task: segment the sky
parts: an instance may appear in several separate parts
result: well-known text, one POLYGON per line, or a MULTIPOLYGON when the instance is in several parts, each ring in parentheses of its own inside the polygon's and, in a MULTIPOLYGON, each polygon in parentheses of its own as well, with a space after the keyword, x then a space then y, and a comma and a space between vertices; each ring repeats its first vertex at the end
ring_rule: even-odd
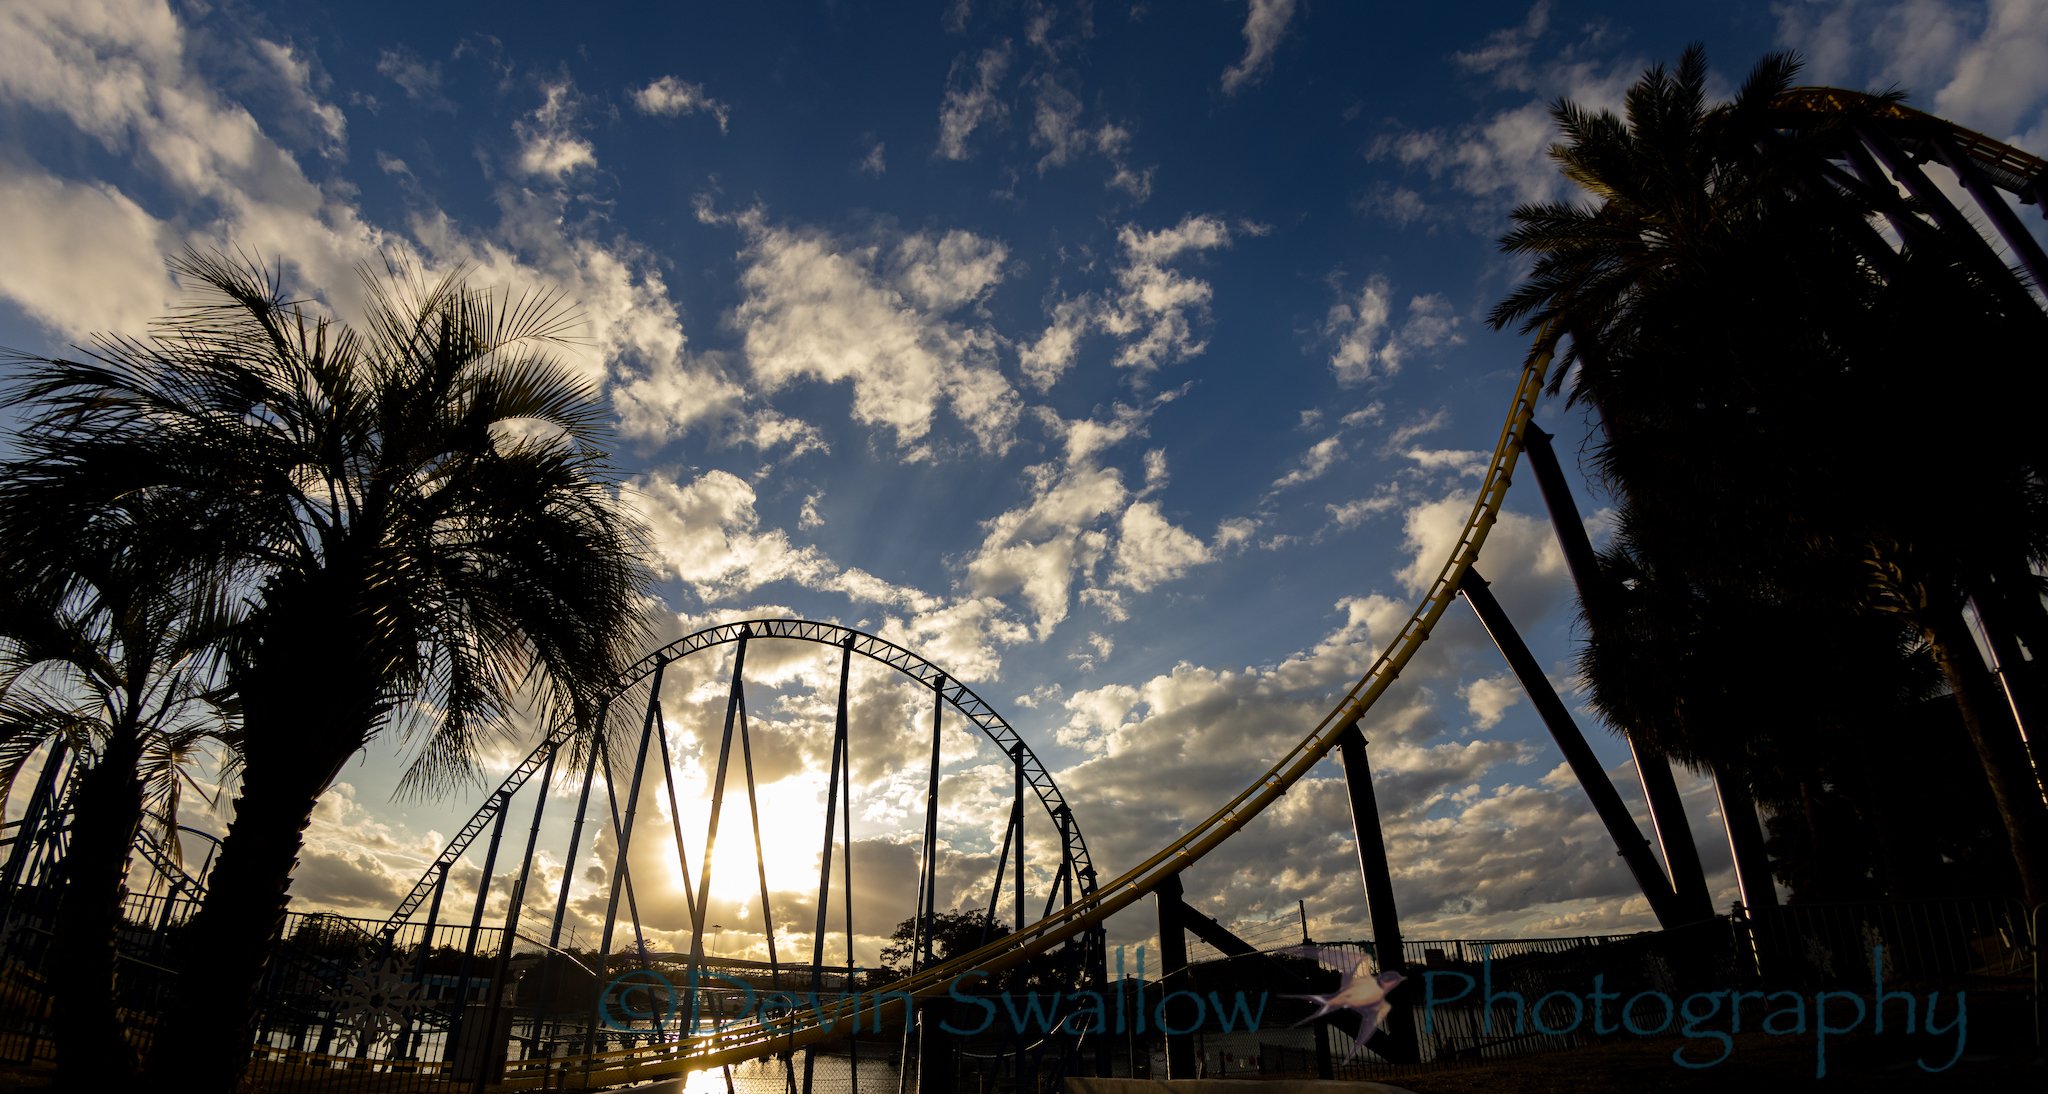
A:
MULTIPOLYGON (((505 292, 557 291, 580 310, 579 342, 562 353, 607 409, 619 496, 648 522, 662 641, 729 619, 792 616, 841 622, 909 647, 969 684, 1016 727, 1055 777, 1105 879, 1135 864, 1245 786, 1313 726, 1398 630, 1455 540, 1507 407, 1528 339, 1484 320, 1524 270, 1495 246, 1516 203, 1573 197, 1547 156, 1555 100, 1612 109, 1643 70, 1704 42, 1723 97, 1767 50, 1799 50, 1807 82, 1910 92, 1909 102, 2037 153, 2048 151, 2048 8, 2029 0, 1680 4, 1090 3, 644 5, 635 14, 519 5, 11 0, 0 17, 0 346, 53 355, 99 331, 139 332, 181 298, 164 258, 189 245, 276 260, 309 307, 347 319, 361 312, 360 267, 397 255, 505 292)), ((1402 921, 1410 938, 1564 935, 1645 929, 1655 924, 1561 757, 1469 613, 1458 606, 1365 725, 1402 921)), ((517 725, 490 746, 486 777, 439 800, 393 799, 405 747, 380 738, 321 800, 293 889, 293 908, 382 916, 534 738, 517 725)), ((1340 768, 1332 760, 1186 877, 1189 903, 1251 935, 1303 913, 1318 940, 1368 934, 1340 768)), ((828 650, 760 644, 749 655, 748 689, 777 945, 808 950, 835 668, 828 650)), ((873 665, 854 674, 855 955, 865 962, 911 906, 930 700, 873 665)), ((1582 704, 1570 585, 1532 482, 1518 482, 1479 562, 1640 816, 1627 747, 1582 704)), ((983 906, 1010 803, 1006 761, 955 718, 946 724, 939 905, 983 906)), ((730 646, 677 664, 663 693, 693 869, 699 858, 730 646)), ((631 862, 651 942, 688 947, 665 797, 650 779, 631 862)), ((727 826, 713 886, 714 951, 764 952, 753 859, 727 826)), ((1597 539, 1608 498, 1578 475, 1594 423, 1559 399, 1542 407, 1597 539)), ((1718 907, 1737 899, 1710 784, 1680 773, 1718 907)), ((550 796, 529 907, 541 915, 563 873, 573 783, 550 796)), ((614 843, 604 834, 567 868, 581 938, 601 920, 614 843)), ((1058 852, 1043 810, 1027 821, 1029 873, 1039 901, 1058 852)), ((1149 902, 1111 922, 1113 942, 1143 944, 1155 931, 1149 902)), ((474 853, 454 873, 449 913, 464 920, 481 871, 474 853)), ((196 803, 190 822, 219 830, 226 815, 196 803)))

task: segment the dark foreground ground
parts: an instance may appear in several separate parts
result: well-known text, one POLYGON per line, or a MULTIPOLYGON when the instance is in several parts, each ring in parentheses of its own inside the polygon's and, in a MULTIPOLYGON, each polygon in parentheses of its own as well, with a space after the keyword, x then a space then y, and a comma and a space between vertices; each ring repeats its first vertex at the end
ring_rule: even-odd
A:
MULTIPOLYGON (((1705 1094, 1762 1094, 1785 1089, 1897 1092, 1985 1092, 1991 1094, 2048 1092, 2048 1070, 2031 1050, 2000 1053, 1969 1051, 1952 1066, 1938 1073, 1926 1073, 1915 1063, 1916 1053, 1870 1038, 1828 1044, 1826 1077, 1816 1077, 1814 1044, 1809 1040, 1744 1034, 1736 1037, 1734 1053, 1714 1066, 1693 1070, 1675 1065, 1670 1053, 1685 1042, 1659 1040, 1609 1044, 1500 1062, 1446 1068, 1387 1077, 1385 1081, 1422 1094, 1518 1094, 1555 1091, 1579 1094, 1705 1094)), ((1930 1062, 1938 1066, 1947 1059, 1946 1051, 1930 1062)))
MULTIPOLYGON (((1450 1067, 1389 1077, 1384 1080, 1420 1094, 1533 1094, 1553 1091, 1574 1094, 1763 1094, 1786 1089, 1812 1089, 1851 1092, 1929 1092, 1933 1094, 2031 1094, 2048 1091, 2048 1068, 2030 1051, 1999 1054, 1970 1052, 1946 1071, 1929 1075, 1914 1064, 1914 1054, 1869 1038, 1829 1045, 1826 1078, 1815 1077, 1813 1044, 1796 1039, 1742 1035, 1728 1059, 1712 1067, 1692 1071, 1673 1064, 1670 1052, 1681 1043, 1661 1040, 1611 1044, 1490 1063, 1450 1067)), ((8 1068, 0 1071, 0 1091, 44 1090, 51 1075, 42 1069, 8 1068)))
MULTIPOLYGON (((1620 1037, 1582 1047, 1485 1062, 1376 1074, 1370 1078, 1422 1094, 1532 1094, 1555 1091, 1576 1094, 1767 1094, 1786 1089, 1917 1094, 2048 1094, 2048 1065, 2034 1045, 2032 1004, 2020 990, 1974 996, 1959 1055, 1956 1034, 1830 1036, 1825 1043, 1825 1076, 1818 1074, 1822 1054, 1813 1034, 1738 1033, 1728 1047, 1708 1039, 1620 1037), (1675 1052, 1697 1066, 1680 1066, 1675 1052)), ((52 1073, 44 1068, 0 1067, 0 1093, 48 1089, 52 1073)), ((243 1094, 271 1094, 258 1084, 249 1084, 243 1094)), ((297 1091, 315 1091, 318 1086, 294 1085, 297 1091)))
POLYGON ((1785 1089, 1891 1092, 2030 1094, 2048 1091, 2048 1069, 2032 1035, 2033 1007, 2023 991, 2007 990, 1974 995, 1960 1041, 1954 1031, 1939 1035, 1864 1034, 1830 1037, 1825 1041, 1825 1075, 1819 1074, 1822 1050, 1811 1032, 1775 1036, 1754 1032, 1735 1035, 1727 1049, 1713 1040, 1669 1037, 1616 1039, 1576 1049, 1386 1076, 1381 1080, 1421 1094, 1518 1094, 1554 1091, 1582 1094, 1764 1094, 1785 1089), (1697 1066, 1687 1068, 1674 1059, 1675 1053, 1697 1066))

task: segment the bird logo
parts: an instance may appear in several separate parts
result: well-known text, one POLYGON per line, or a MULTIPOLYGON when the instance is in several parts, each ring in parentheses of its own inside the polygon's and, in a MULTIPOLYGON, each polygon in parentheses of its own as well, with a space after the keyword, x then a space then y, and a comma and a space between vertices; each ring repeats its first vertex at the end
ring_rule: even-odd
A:
POLYGON ((1319 1004, 1319 1009, 1302 1021, 1299 1025, 1338 1010, 1349 1010, 1359 1015, 1360 1025, 1354 1043, 1344 1062, 1348 1063, 1377 1031, 1385 1028, 1393 1007, 1386 995, 1406 979, 1399 971, 1386 971, 1371 976, 1366 967, 1367 955, 1361 951, 1331 946, 1302 945, 1287 948, 1279 952, 1306 958, 1340 973, 1342 980, 1337 990, 1327 995, 1294 995, 1286 997, 1310 1000, 1319 1004))

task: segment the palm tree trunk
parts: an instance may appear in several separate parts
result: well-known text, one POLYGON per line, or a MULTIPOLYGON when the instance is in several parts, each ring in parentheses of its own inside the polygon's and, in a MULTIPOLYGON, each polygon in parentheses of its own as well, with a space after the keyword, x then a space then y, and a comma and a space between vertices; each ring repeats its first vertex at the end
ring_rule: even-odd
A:
POLYGON ((2029 908, 2048 903, 2048 808, 2031 776, 2030 761, 2011 720, 1999 716, 2001 706, 1992 700, 1978 673, 1972 671, 1976 653, 1959 611, 1945 611, 1938 606, 1928 609, 1921 621, 1922 633, 1955 698, 1965 727, 1977 752, 2007 836, 2029 908))
POLYGON ((137 770, 141 752, 140 736, 132 733, 110 738, 99 759, 80 780, 72 815, 72 841, 63 863, 65 879, 53 936, 55 1013, 54 1033, 58 1058, 60 1087, 80 1091, 116 1090, 133 1083, 134 1056, 116 1009, 118 934, 122 919, 123 883, 134 837, 142 816, 143 790, 137 770))
MULTIPOLYGON (((296 732, 278 733, 288 727, 272 726, 259 738, 271 747, 248 749, 242 789, 210 879, 208 896, 189 925, 178 956, 175 1002, 159 1028, 149 1057, 145 1079, 152 1088, 228 1093, 235 1089, 249 1061, 264 974, 282 926, 292 873, 317 800, 363 740, 360 725, 338 734, 301 711, 296 732)), ((244 716, 252 731, 259 717, 252 706, 244 716)))

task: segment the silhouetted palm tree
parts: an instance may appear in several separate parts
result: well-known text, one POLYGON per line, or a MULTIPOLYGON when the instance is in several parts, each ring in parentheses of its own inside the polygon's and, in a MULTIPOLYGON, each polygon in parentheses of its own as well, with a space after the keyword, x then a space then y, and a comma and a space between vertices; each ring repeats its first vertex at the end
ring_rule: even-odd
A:
POLYGON ((1669 603, 1715 597, 1776 607, 1786 628, 1831 603, 1803 586, 1817 582, 1843 611, 1897 612, 1943 672, 1999 804, 2030 901, 2048 900, 2048 817, 2013 726, 1984 692, 1962 619, 1963 598, 2000 568, 2042 557, 2041 464, 2020 414, 2041 381, 2018 375, 2002 391, 1994 378, 2041 329, 2042 315, 2011 310, 2012 294, 1983 292, 1979 270, 1933 234, 1896 253, 1879 237, 1862 196, 1828 183, 1817 166, 1840 147, 1847 115, 1820 122, 1786 116, 1775 105, 1798 71, 1791 55, 1767 56, 1729 104, 1707 104, 1705 54, 1692 47, 1673 73, 1654 67, 1626 95, 1626 120, 1560 103, 1554 112, 1566 138, 1551 154, 1597 205, 1554 203, 1518 207, 1502 248, 1536 258, 1529 278, 1491 313, 1496 328, 1518 321, 1552 345, 1570 336, 1554 386, 1572 376, 1572 395, 1597 407, 1605 433, 1596 457, 1601 476, 1620 496, 1639 556, 1679 592, 1669 603))
POLYGON ((398 268, 382 279, 365 273, 370 315, 360 331, 328 322, 284 296, 276 271, 189 251, 172 268, 205 295, 144 339, 102 338, 82 360, 43 360, 24 387, 36 415, 26 458, 6 491, 16 554, 56 565, 68 544, 102 534, 137 544, 171 575, 226 591, 242 610, 223 651, 243 723, 243 781, 204 904, 183 939, 177 1002, 158 1029, 148 1066, 154 1082, 181 1089, 231 1090, 247 1061, 261 968, 285 907, 289 879, 316 801, 351 757, 380 735, 412 750, 401 790, 421 794, 473 779, 482 750, 524 706, 548 720, 589 720, 594 700, 636 651, 646 582, 634 523, 615 504, 591 390, 552 356, 573 317, 551 295, 510 299, 398 268), (119 498, 150 498, 147 516, 132 520, 119 498))
POLYGON ((56 999, 55 1039, 64 1086, 92 1091, 132 1077, 132 1051, 116 1014, 117 936, 122 922, 123 884, 133 845, 146 822, 157 829, 146 837, 174 850, 181 794, 207 740, 233 743, 236 726, 220 705, 220 672, 213 650, 219 620, 208 601, 179 595, 116 553, 84 544, 64 581, 6 580, 0 600, 0 779, 8 784, 40 746, 61 736, 85 765, 69 804, 68 841, 60 866, 62 882, 52 926, 51 987, 56 999))

